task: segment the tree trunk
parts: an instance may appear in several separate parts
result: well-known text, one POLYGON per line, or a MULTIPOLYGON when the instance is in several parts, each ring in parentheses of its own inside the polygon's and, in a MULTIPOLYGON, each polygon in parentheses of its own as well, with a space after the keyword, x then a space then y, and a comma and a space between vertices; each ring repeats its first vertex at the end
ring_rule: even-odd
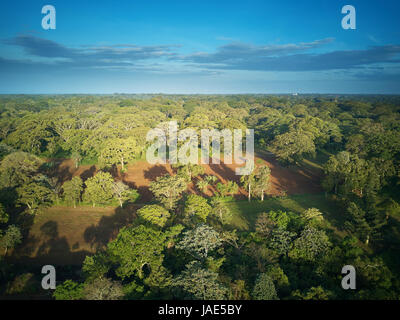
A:
POLYGON ((28 208, 32 215, 33 213, 34 215, 33 204, 31 206, 28 202, 27 204, 28 208))
POLYGON ((121 170, 124 170, 124 158, 121 158, 121 170))
POLYGON ((264 201, 264 191, 262 188, 261 193, 261 201, 264 201))
POLYGON ((250 203, 251 199, 251 186, 249 183, 248 190, 248 200, 250 203))

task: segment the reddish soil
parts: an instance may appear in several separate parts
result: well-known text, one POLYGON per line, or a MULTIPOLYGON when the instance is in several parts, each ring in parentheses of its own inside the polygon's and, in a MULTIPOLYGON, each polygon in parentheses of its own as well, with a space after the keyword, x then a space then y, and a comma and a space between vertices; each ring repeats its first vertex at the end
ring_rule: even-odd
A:
MULTIPOLYGON (((48 264, 58 265, 71 264, 80 265, 85 256, 106 245, 106 243, 116 235, 121 227, 129 223, 134 217, 136 209, 142 205, 138 204, 123 208, 102 208, 80 207, 76 208, 62 207, 47 208, 45 214, 35 216, 33 224, 23 245, 7 258, 12 262, 43 265, 48 264)), ((319 185, 320 173, 314 170, 282 167, 272 156, 263 154, 262 159, 257 157, 255 161, 258 166, 265 162, 271 169, 271 183, 270 194, 277 195, 284 191, 288 194, 314 193, 322 191, 319 185)), ((142 197, 139 202, 144 203, 152 199, 152 194, 148 188, 151 181, 167 173, 172 174, 173 170, 170 165, 151 165, 144 160, 128 166, 126 173, 121 174, 114 169, 113 176, 138 189, 142 197)), ((61 182, 68 180, 75 176, 81 176, 84 181, 95 174, 99 169, 93 165, 85 165, 75 168, 73 160, 57 160, 51 175, 59 177, 61 182)), ((235 175, 236 164, 216 164, 204 165, 206 174, 216 175, 220 181, 233 180, 239 184, 240 176, 235 175)), ((201 194, 192 182, 189 186, 189 192, 201 194)), ((245 190, 240 189, 237 198, 246 196, 245 190)), ((209 187, 205 194, 210 197, 213 193, 213 188, 209 187)))
MULTIPOLYGON (((320 173, 314 170, 312 171, 304 168, 292 167, 283 167, 272 155, 264 154, 255 158, 256 165, 267 164, 271 170, 271 186, 268 193, 272 195, 280 195, 284 192, 289 195, 293 194, 314 193, 318 193, 322 191, 320 184, 320 173)), ((141 198, 140 202, 147 202, 153 198, 151 191, 149 189, 149 184, 158 177, 168 173, 173 175, 174 171, 169 164, 164 165, 162 164, 152 165, 145 161, 140 161, 127 166, 127 170, 124 174, 114 169, 112 173, 115 178, 121 180, 139 191, 141 198)), ((74 176, 78 175, 84 180, 92 176, 98 171, 98 167, 91 165, 85 165, 75 168, 72 160, 68 159, 59 161, 57 168, 56 175, 63 181, 70 179, 74 176)), ((205 168, 206 175, 214 175, 218 177, 219 181, 224 182, 228 180, 234 181, 240 185, 240 176, 235 174, 235 169, 240 166, 236 164, 226 164, 222 162, 218 164, 201 165, 205 168)), ((194 179, 194 183, 189 184, 188 192, 202 194, 194 185, 201 177, 194 179)), ((208 196, 212 196, 214 189, 210 185, 204 194, 208 196)), ((237 197, 243 197, 247 195, 246 191, 240 187, 237 197)))

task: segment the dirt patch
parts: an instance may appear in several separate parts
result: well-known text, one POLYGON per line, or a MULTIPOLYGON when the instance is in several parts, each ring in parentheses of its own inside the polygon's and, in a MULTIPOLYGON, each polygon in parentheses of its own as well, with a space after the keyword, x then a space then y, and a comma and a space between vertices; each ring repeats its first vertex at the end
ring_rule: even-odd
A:
MULTIPOLYGON (((276 160, 274 156, 265 153, 254 158, 257 166, 264 164, 268 165, 271 170, 271 186, 268 194, 273 195, 281 195, 283 191, 289 194, 318 193, 322 191, 320 184, 321 173, 316 170, 296 167, 287 168, 283 166, 276 160)), ((168 164, 161 164, 153 165, 145 161, 139 161, 129 166, 128 164, 126 173, 121 173, 115 169, 111 172, 116 179, 120 180, 139 191, 141 198, 140 202, 143 203, 153 200, 153 196, 149 188, 150 182, 161 176, 174 173, 174 169, 168 164)), ((54 174, 63 182, 75 176, 79 176, 84 180, 94 175, 100 169, 94 165, 88 165, 76 167, 71 159, 61 160, 57 165, 57 170, 54 174)), ((228 180, 234 181, 240 185, 240 176, 235 174, 235 170, 242 165, 232 164, 226 164, 222 162, 219 164, 202 164, 207 175, 214 175, 218 177, 219 181, 224 182, 228 180)), ((194 179, 193 183, 189 183, 188 192, 210 196, 214 193, 215 189, 211 186, 203 193, 194 186, 201 177, 194 179)), ((247 195, 246 190, 240 188, 237 197, 244 197, 247 195)))
MULTIPOLYGON (((142 205, 134 204, 123 209, 117 208, 102 208, 80 207, 76 208, 55 206, 36 216, 32 227, 23 245, 7 259, 13 262, 40 265, 48 264, 59 265, 80 265, 84 259, 86 255, 94 253, 97 249, 102 248, 112 239, 116 236, 120 228, 128 224, 134 217, 136 209, 142 205)), ((306 168, 293 167, 289 168, 281 166, 272 155, 263 154, 255 159, 256 165, 267 164, 271 169, 271 186, 268 194, 277 195, 284 191, 289 194, 321 193, 320 180, 320 172, 306 168)), ((113 176, 137 189, 141 195, 140 203, 144 204, 154 198, 149 188, 150 182, 167 173, 174 174, 174 169, 169 165, 152 165, 145 161, 141 161, 127 166, 127 171, 122 174, 116 170, 112 171, 113 176)), ((59 177, 60 183, 79 175, 84 180, 94 175, 100 169, 93 165, 86 165, 75 168, 73 160, 56 160, 52 175, 59 177)), ((240 183, 240 176, 235 174, 236 164, 226 164, 222 163, 203 165, 206 174, 215 175, 222 183, 231 180, 240 183)), ((196 182, 203 178, 197 177, 188 187, 188 192, 208 196, 212 196, 215 190, 210 185, 204 194, 195 187, 196 182)), ((241 187, 237 197, 244 197, 248 194, 241 187)))

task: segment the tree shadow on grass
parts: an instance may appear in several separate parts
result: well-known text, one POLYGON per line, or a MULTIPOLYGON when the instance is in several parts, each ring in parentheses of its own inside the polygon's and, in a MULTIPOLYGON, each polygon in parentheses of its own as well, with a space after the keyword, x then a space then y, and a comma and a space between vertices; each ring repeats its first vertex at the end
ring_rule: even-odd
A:
POLYGON ((58 183, 63 184, 64 182, 72 179, 72 174, 70 171, 70 167, 68 166, 63 165, 63 159, 52 159, 44 164, 41 169, 43 173, 50 177, 56 177, 58 183))
POLYGON ((344 215, 341 208, 331 200, 325 198, 324 194, 305 194, 303 195, 293 195, 289 197, 282 198, 278 197, 268 197, 264 202, 255 199, 250 202, 244 200, 242 201, 229 202, 228 205, 234 213, 234 217, 231 225, 240 230, 247 231, 254 231, 255 222, 259 214, 263 212, 275 211, 280 210, 286 212, 292 211, 296 214, 301 214, 305 210, 309 208, 317 208, 322 212, 325 219, 327 221, 334 227, 341 231, 344 223, 344 215))
POLYGON ((344 209, 340 205, 336 203, 328 197, 325 197, 325 194, 306 194, 302 195, 293 195, 289 198, 295 202, 306 210, 314 207, 318 209, 323 213, 324 219, 328 221, 335 227, 340 230, 343 229, 343 226, 346 220, 346 213, 344 209))
POLYGON ((43 234, 51 239, 54 239, 58 237, 58 226, 57 222, 53 221, 48 221, 41 226, 40 229, 43 234))
POLYGON ((104 248, 110 240, 116 237, 118 233, 121 228, 130 224, 136 216, 135 213, 138 207, 138 205, 130 204, 122 208, 119 207, 115 209, 115 213, 111 216, 103 216, 100 220, 96 225, 92 225, 85 230, 84 235, 84 239, 86 243, 90 244, 91 247, 96 250, 104 248))
POLYGON ((91 167, 80 174, 80 176, 84 183, 88 178, 89 178, 93 177, 95 174, 97 170, 95 165, 92 165, 91 167))
POLYGON ((58 224, 54 221, 48 221, 39 228, 43 234, 43 238, 39 238, 34 236, 28 236, 22 245, 17 248, 13 251, 11 256, 7 257, 7 261, 18 264, 22 264, 26 266, 46 265, 47 264, 56 266, 59 265, 81 265, 85 257, 91 253, 85 250, 76 251, 72 251, 69 245, 66 237, 60 237, 58 231, 58 224))
POLYGON ((256 220, 260 213, 267 212, 272 210, 276 210, 289 211, 280 203, 279 199, 271 198, 267 198, 269 199, 263 202, 255 199, 250 202, 246 200, 230 202, 227 204, 234 214, 233 218, 230 225, 242 231, 255 231, 254 227, 256 220))

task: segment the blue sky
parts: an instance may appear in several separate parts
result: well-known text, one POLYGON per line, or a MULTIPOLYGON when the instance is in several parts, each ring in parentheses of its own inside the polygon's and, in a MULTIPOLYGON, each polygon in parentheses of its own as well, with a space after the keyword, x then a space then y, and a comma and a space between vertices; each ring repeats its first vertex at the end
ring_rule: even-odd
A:
POLYGON ((293 93, 400 93, 400 1, 352 1, 317 0, 313 1, 251 1, 193 1, 189 0, 173 1, 112 1, 2 0, 0 6, 0 93, 293 93), (348 3, 356 8, 356 30, 344 30, 341 26, 341 8, 348 3), (56 8, 56 30, 44 30, 41 25, 42 15, 41 10, 48 3, 56 8))

